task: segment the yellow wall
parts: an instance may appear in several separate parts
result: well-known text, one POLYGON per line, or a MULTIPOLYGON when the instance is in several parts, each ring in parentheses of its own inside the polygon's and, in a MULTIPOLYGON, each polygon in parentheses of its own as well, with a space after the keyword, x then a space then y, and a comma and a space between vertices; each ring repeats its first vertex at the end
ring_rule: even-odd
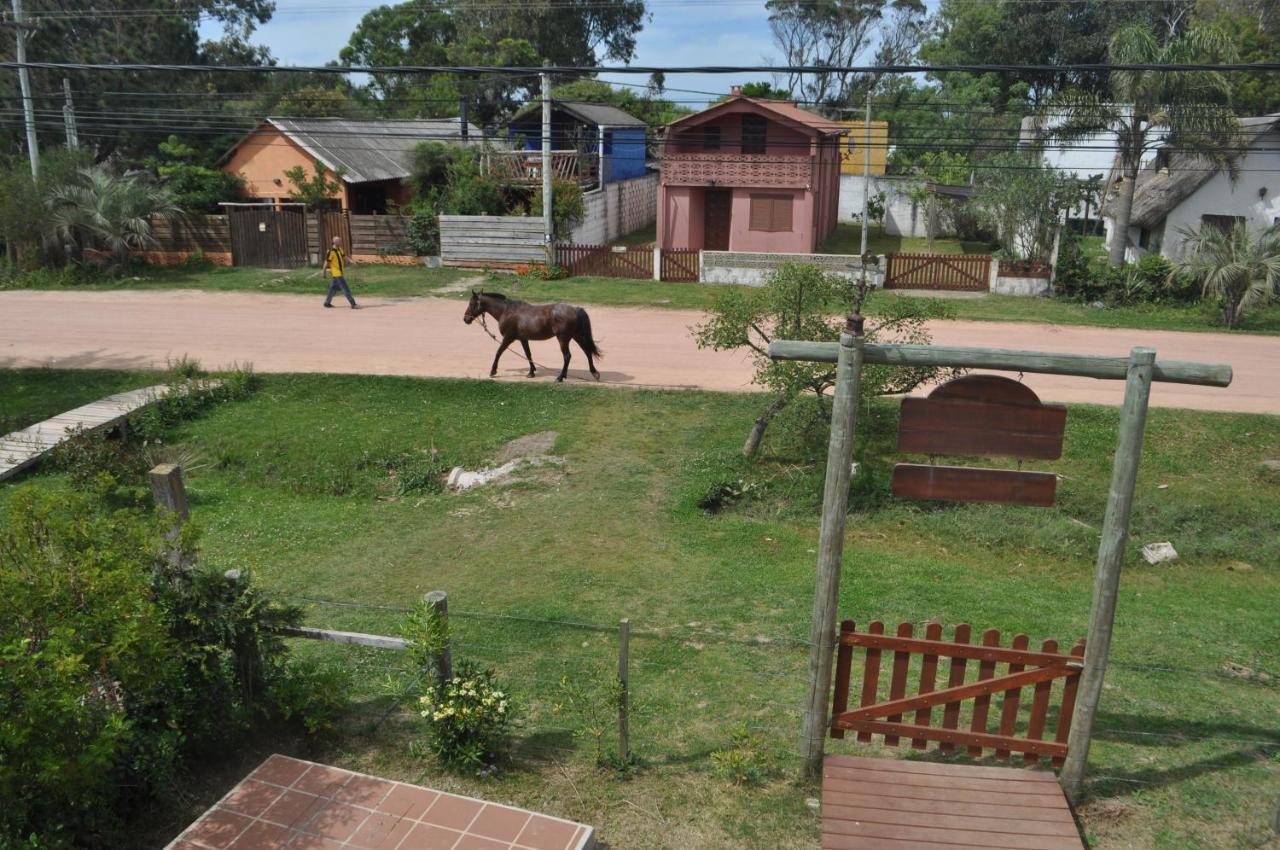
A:
MULTIPOLYGON (((841 137, 842 150, 841 173, 861 175, 864 171, 865 161, 866 123, 862 120, 847 120, 838 122, 850 128, 848 135, 841 137)), ((888 122, 872 120, 871 125, 871 159, 870 174, 875 175, 884 175, 886 170, 888 147, 888 122)))
MULTIPOLYGON (((296 166, 302 165, 308 177, 313 174, 314 158, 273 127, 264 124, 240 143, 223 166, 224 170, 242 177, 245 181, 244 197, 253 200, 287 200, 291 185, 284 176, 284 172, 296 166)), ((347 187, 346 181, 339 181, 340 188, 333 196, 341 201, 342 208, 348 208, 347 187)))

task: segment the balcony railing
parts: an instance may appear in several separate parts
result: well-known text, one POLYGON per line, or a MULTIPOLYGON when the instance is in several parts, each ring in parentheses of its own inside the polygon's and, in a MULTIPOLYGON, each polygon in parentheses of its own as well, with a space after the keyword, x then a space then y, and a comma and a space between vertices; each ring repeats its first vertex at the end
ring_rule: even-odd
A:
MULTIPOLYGON (((483 158, 483 172, 508 184, 519 185, 540 186, 542 182, 542 151, 514 150, 510 151, 488 151, 483 158)), ((552 172, 554 179, 578 182, 584 189, 595 187, 598 183, 598 154, 570 151, 553 151, 551 159, 552 172)))
POLYGON ((669 153, 663 155, 661 167, 661 181, 668 185, 743 187, 811 188, 813 180, 813 167, 811 157, 807 155, 742 154, 725 152, 669 153))

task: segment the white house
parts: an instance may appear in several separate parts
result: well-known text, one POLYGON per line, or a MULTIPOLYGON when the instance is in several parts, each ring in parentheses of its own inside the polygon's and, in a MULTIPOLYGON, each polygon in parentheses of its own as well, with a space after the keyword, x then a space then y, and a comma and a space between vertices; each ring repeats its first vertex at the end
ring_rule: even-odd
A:
MULTIPOLYGON (((1180 233, 1206 225, 1228 227, 1241 220, 1256 228, 1264 228, 1280 222, 1280 114, 1240 119, 1246 151, 1237 159, 1235 180, 1199 157, 1173 151, 1162 151, 1138 176, 1126 242, 1126 261, 1135 262, 1146 253, 1155 252, 1172 259, 1179 257, 1184 240, 1180 233)), ((1116 236, 1113 217, 1118 198, 1114 193, 1102 209, 1108 248, 1116 236)))

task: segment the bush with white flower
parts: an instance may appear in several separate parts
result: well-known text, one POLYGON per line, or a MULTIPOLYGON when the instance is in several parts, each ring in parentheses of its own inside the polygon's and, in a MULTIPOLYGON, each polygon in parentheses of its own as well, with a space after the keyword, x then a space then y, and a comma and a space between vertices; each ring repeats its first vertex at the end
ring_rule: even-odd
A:
POLYGON ((505 752, 515 706, 508 693, 498 687, 492 670, 479 668, 468 662, 459 662, 451 679, 433 681, 419 701, 419 713, 425 720, 427 732, 426 748, 444 764, 455 767, 474 767, 487 774, 505 752))

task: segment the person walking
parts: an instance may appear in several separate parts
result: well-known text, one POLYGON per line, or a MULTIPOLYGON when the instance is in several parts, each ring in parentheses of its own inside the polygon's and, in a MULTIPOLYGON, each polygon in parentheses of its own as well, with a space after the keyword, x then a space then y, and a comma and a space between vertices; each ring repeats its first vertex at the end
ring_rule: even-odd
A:
POLYGON ((325 259, 325 273, 330 279, 327 295, 323 306, 330 309, 333 305, 331 301, 340 288, 353 310, 359 308, 352 295, 345 276, 347 264, 347 260, 339 237, 333 237, 332 246, 327 253, 325 259))

